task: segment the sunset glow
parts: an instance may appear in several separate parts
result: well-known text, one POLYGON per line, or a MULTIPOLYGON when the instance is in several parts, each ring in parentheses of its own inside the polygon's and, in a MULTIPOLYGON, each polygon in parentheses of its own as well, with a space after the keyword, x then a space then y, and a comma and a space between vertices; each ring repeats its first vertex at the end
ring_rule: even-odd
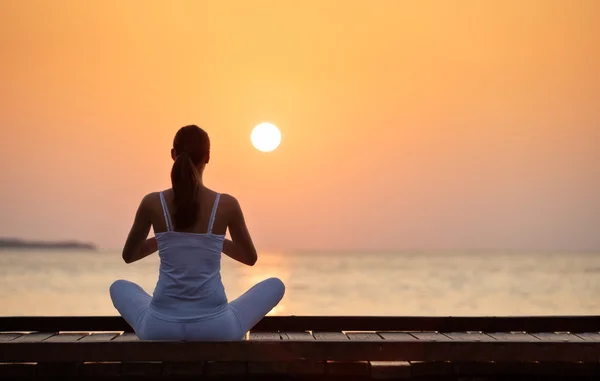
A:
POLYGON ((0 0, 0 125, 1 231, 4 236, 46 240, 76 239, 115 249, 122 247, 141 198, 148 193, 170 188, 172 138, 179 127, 193 123, 205 128, 211 139, 211 156, 203 177, 210 189, 234 195, 242 206, 253 238, 259 250, 489 250, 592 250, 600 247, 600 41, 600 0, 370 1, 363 0, 288 2, 272 0, 242 1, 156 1, 0 0), (284 136, 280 147, 263 156, 250 141, 251 128, 268 119, 279 126, 284 136))

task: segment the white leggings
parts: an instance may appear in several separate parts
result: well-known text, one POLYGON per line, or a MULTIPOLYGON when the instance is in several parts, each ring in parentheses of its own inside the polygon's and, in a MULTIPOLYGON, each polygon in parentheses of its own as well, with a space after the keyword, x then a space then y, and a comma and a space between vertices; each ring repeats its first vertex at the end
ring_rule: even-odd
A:
POLYGON ((134 330, 138 337, 142 340, 209 341, 230 341, 243 339, 246 333, 280 302, 285 292, 285 287, 282 281, 277 278, 269 278, 257 284, 235 300, 229 303, 225 313, 215 318, 193 322, 175 322, 167 321, 157 318, 148 312, 151 296, 135 283, 124 280, 117 280, 110 286, 110 295, 114 306, 120 314, 134 330))

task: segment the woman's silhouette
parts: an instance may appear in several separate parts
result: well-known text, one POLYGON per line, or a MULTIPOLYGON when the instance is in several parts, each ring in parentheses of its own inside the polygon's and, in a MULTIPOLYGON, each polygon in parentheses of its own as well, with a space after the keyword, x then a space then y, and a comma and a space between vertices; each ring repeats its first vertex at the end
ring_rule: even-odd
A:
POLYGON ((221 252, 250 267, 257 261, 257 254, 247 228, 241 208, 236 199, 230 195, 217 193, 204 186, 202 178, 203 172, 210 158, 210 144, 208 134, 196 125, 182 127, 176 134, 171 152, 174 162, 171 174, 172 188, 162 192, 150 193, 142 199, 123 250, 123 258, 126 263, 132 263, 158 251, 160 259, 159 278, 152 297, 136 284, 123 280, 117 280, 110 286, 110 293, 114 306, 142 340, 239 340, 283 298, 285 286, 278 278, 271 278, 257 284, 236 300, 228 302, 221 279, 220 270, 221 252), (154 227, 155 237, 147 238, 151 227, 154 227), (228 228, 232 239, 224 238, 228 228))

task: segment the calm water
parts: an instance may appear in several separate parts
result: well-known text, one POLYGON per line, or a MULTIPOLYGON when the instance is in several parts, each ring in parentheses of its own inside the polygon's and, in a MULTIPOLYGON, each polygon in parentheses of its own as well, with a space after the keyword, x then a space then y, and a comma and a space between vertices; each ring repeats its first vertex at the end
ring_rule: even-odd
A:
MULTIPOLYGON (((233 299, 257 282, 271 276, 280 277, 288 287, 283 302, 271 313, 279 315, 514 315, 541 314, 600 314, 600 255, 586 254, 535 254, 485 255, 465 254, 315 253, 311 254, 261 254, 257 265, 251 268, 240 265, 227 258, 223 259, 223 278, 229 298, 233 299)), ((112 280, 121 278, 136 282, 151 293, 156 281, 158 262, 157 255, 129 266, 123 263, 118 252, 72 252, 0 251, 0 315, 116 315, 107 292, 112 280)))

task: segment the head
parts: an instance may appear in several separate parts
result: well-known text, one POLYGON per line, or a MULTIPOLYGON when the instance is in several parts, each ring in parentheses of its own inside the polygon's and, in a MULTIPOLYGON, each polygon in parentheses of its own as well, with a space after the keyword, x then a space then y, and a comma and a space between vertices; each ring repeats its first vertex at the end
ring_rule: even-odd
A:
POLYGON ((200 188, 202 174, 206 165, 209 161, 210 155, 210 143, 208 135, 204 130, 195 125, 189 125, 179 129, 175 136, 171 153, 174 162, 171 173, 171 178, 174 195, 174 226, 179 230, 187 229, 191 227, 195 224, 199 210, 198 197, 198 192, 200 188))

